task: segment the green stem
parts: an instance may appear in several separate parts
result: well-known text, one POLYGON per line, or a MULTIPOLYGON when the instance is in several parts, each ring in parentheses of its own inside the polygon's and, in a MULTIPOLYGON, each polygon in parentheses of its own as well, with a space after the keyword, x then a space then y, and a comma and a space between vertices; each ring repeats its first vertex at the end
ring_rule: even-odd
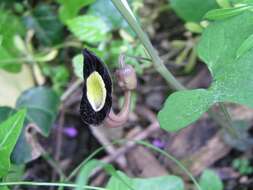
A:
POLYGON ((131 27, 135 32, 139 38, 145 48, 150 56, 153 62, 154 67, 174 90, 184 90, 185 88, 182 84, 177 81, 177 80, 166 67, 163 62, 158 55, 157 51, 154 48, 151 43, 149 39, 140 26, 135 19, 126 8, 120 0, 111 0, 115 6, 126 20, 131 27))
POLYGON ((223 113, 225 120, 227 125, 223 125, 225 126, 225 130, 230 134, 230 136, 235 138, 238 139, 239 137, 236 131, 236 129, 235 131, 233 127, 232 129, 233 123, 232 119, 224 103, 218 103, 219 107, 223 113))
POLYGON ((61 168, 57 162, 52 158, 50 156, 48 153, 44 153, 43 155, 42 153, 42 156, 55 171, 59 174, 60 178, 66 178, 65 174, 64 173, 61 169, 61 168))
POLYGON ((202 190, 202 189, 196 180, 190 172, 184 165, 179 162, 181 161, 179 161, 171 155, 169 154, 165 151, 158 148, 151 144, 144 141, 138 141, 137 144, 140 144, 146 146, 146 147, 151 149, 161 154, 174 162, 181 170, 185 172, 192 181, 197 188, 198 190, 202 190))
MULTIPOLYGON (((66 181, 70 181, 73 177, 77 175, 77 174, 84 165, 96 155, 107 147, 107 146, 103 146, 97 149, 84 160, 75 168, 65 180, 66 181)), ((108 146, 112 146, 114 144, 118 143, 118 141, 116 141, 114 142, 109 145, 108 146)))
MULTIPOLYGON (((13 186, 17 185, 30 186, 43 186, 52 187, 56 186, 69 187, 74 188, 79 187, 78 185, 69 183, 58 183, 42 182, 35 182, 25 181, 21 181, 19 182, 4 182, 0 183, 0 186, 13 186)), ((107 190, 107 189, 99 187, 87 186, 87 185, 82 187, 83 189, 100 190, 107 190)))
POLYGON ((137 141, 133 140, 124 140, 120 139, 122 140, 116 140, 111 143, 112 144, 102 146, 96 150, 91 154, 72 171, 65 181, 71 180, 74 176, 76 176, 80 169, 94 157, 99 153, 104 150, 107 148, 105 147, 111 146, 115 144, 122 144, 128 142, 133 142, 135 143, 146 147, 157 152, 171 160, 183 171, 185 172, 195 185, 196 186, 198 190, 202 190, 198 183, 192 174, 187 169, 184 165, 179 162, 181 161, 179 161, 171 155, 163 150, 162 150, 147 142, 140 140, 137 141))
MULTIPOLYGON (((125 19, 137 35, 143 45, 147 51, 151 58, 155 69, 157 70, 166 81, 174 90, 178 91, 182 90, 186 90, 186 89, 171 73, 166 67, 163 62, 160 58, 157 52, 152 45, 149 39, 138 23, 137 21, 125 6, 122 2, 121 0, 111 0, 114 5, 125 19)), ((226 129, 230 128, 229 129, 229 131, 233 131, 234 135, 236 133, 232 127, 231 119, 227 119, 230 118, 229 113, 225 111, 226 113, 224 116, 229 123, 221 126, 226 129)), ((224 105, 222 107, 222 104, 218 104, 218 105, 222 111, 227 110, 226 109, 224 105)), ((214 119, 217 123, 218 118, 214 118, 214 119)), ((209 111, 212 112, 212 111, 213 110, 209 111)), ((213 115, 215 114, 210 114, 213 115)))

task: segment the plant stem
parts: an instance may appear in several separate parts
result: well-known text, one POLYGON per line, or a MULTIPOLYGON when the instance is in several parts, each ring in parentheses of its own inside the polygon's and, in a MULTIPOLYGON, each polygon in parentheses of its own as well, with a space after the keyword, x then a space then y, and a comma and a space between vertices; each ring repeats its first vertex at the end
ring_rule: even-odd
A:
POLYGON ((58 163, 54 162, 56 161, 52 159, 49 154, 45 152, 45 153, 42 154, 42 156, 54 170, 59 174, 60 178, 66 178, 65 174, 64 173, 61 169, 61 168, 58 163))
POLYGON ((170 86, 175 90, 184 90, 185 88, 182 84, 178 82, 178 81, 171 73, 166 67, 163 62, 158 55, 157 51, 155 50, 146 34, 145 34, 140 26, 135 19, 129 12, 122 3, 121 1, 117 0, 111 0, 115 6, 126 20, 131 27, 135 32, 141 41, 143 45, 147 51, 151 58, 153 62, 153 64, 155 68, 163 77, 170 86))
POLYGON ((121 144, 129 142, 135 143, 146 147, 149 149, 161 154, 162 155, 166 157, 177 165, 181 170, 185 172, 195 185, 197 189, 198 190, 202 190, 202 189, 195 178, 194 177, 188 169, 175 158, 171 155, 163 150, 162 150, 147 142, 142 140, 127 140, 119 139, 121 140, 116 140, 111 143, 107 145, 105 145, 97 149, 91 154, 80 164, 76 167, 68 177, 66 180, 71 180, 78 172, 81 168, 82 167, 97 155, 97 154, 106 149, 107 146, 110 146, 116 144, 121 144))
POLYGON ((72 84, 71 85, 64 93, 61 97, 60 99, 62 103, 63 102, 76 90, 79 86, 80 85, 82 84, 83 80, 79 79, 78 79, 72 84))
MULTIPOLYGON (((149 39, 138 23, 134 16, 132 15, 123 3, 124 0, 111 0, 114 5, 125 19, 137 35, 143 45, 147 51, 151 58, 154 67, 161 75, 172 88, 177 91, 183 90, 187 90, 186 89, 171 73, 166 67, 156 51, 152 45, 149 39)), ((224 114, 223 114, 226 119, 226 123, 221 125, 224 129, 229 132, 230 136, 232 133, 236 134, 235 130, 232 127, 232 121, 230 116, 224 104, 220 103, 218 105, 224 114)), ((217 118, 221 116, 213 117, 213 119, 220 124, 224 122, 219 122, 220 118, 217 118)), ((211 110, 210 109, 209 113, 213 111, 211 110)), ((216 115, 214 114, 209 114, 212 115, 216 115)), ((235 137, 234 135, 231 136, 235 137)))
MULTIPOLYGON (((69 183, 58 183, 42 182, 37 182, 25 181, 21 181, 19 182, 2 182, 1 181, 0 186, 13 186, 17 185, 32 186, 44 186, 51 187, 56 186, 69 187, 74 188, 78 187, 78 185, 69 183)), ((82 187, 83 189, 100 190, 107 190, 107 189, 99 187, 87 186, 87 185, 82 187)))

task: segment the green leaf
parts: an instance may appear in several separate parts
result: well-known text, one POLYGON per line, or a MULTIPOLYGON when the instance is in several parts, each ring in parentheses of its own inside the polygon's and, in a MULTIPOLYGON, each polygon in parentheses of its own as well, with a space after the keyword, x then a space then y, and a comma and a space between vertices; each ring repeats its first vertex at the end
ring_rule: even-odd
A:
POLYGON ((0 34, 1 38, 0 47, 0 58, 1 56, 0 63, 0 69, 3 69, 9 72, 16 73, 20 71, 22 66, 21 64, 15 61, 15 59, 18 55, 18 52, 13 42, 14 42, 14 36, 19 34, 20 35, 24 34, 24 28, 20 21, 20 19, 14 15, 0 7, 0 34), (13 24, 8 24, 11 23, 13 24))
POLYGON ((7 119, 7 120, 0 124, 0 172, 0 178, 6 175, 7 174, 10 167, 10 156, 21 132, 26 113, 26 110, 23 109, 17 113, 7 119))
POLYGON ((19 181, 23 180, 23 176, 25 171, 25 165, 13 165, 13 163, 10 167, 9 171, 7 175, 7 176, 4 177, 4 182, 8 182, 19 181))
POLYGON ((79 172, 76 182, 76 184, 79 186, 74 189, 76 190, 80 190, 84 189, 82 188, 83 186, 88 184, 88 181, 89 177, 94 169, 98 167, 99 165, 98 166, 99 161, 97 160, 92 160, 90 161, 86 164, 84 165, 80 171, 80 174, 79 172))
POLYGON ((223 8, 227 8, 231 7, 230 0, 216 0, 216 1, 219 5, 219 6, 223 8))
MULTIPOLYGON (((49 88, 43 87, 35 87, 37 88, 32 88, 22 93, 18 99, 16 105, 17 108, 27 108, 26 124, 31 123, 35 123, 41 130, 43 136, 48 136, 51 128, 56 117, 57 112, 59 103, 59 98, 54 91, 49 88)), ((31 147, 27 141, 26 142, 24 131, 23 132, 19 139, 17 144, 11 157, 12 161, 17 164, 20 164, 28 162, 32 160, 31 151, 31 147)))
POLYGON ((95 1, 96 0, 70 0, 72 1, 66 0, 57 0, 61 5, 60 9, 59 10, 59 16, 62 22, 65 23, 66 23, 66 21, 73 18, 77 16, 81 8, 86 6, 89 5, 95 1))
POLYGON ((6 186, 0 186, 0 190, 8 190, 10 189, 6 186))
POLYGON ((114 30, 122 28, 126 28, 128 25, 127 23, 121 15, 114 6, 110 0, 97 0, 94 4, 90 6, 89 13, 93 15, 97 16, 103 19, 103 20, 111 30, 114 30))
POLYGON ((67 21, 67 25, 69 29, 79 40, 84 41, 90 43, 98 43, 102 41, 106 40, 107 33, 109 29, 102 19, 99 17, 94 16, 90 15, 86 15, 84 16, 80 16, 73 19, 71 19, 67 21))
POLYGON ((48 46, 53 45, 59 43, 63 40, 63 26, 54 11, 53 7, 45 4, 39 4, 35 9, 35 10, 28 15, 24 17, 24 22, 27 28, 30 29, 34 29, 36 38, 40 41, 42 45, 48 46))
POLYGON ((197 22, 201 21, 203 17, 208 11, 213 9, 218 8, 218 4, 217 4, 216 0, 205 0, 204 4, 203 1, 204 0, 170 0, 171 6, 177 14, 177 15, 183 19, 188 22, 197 22))
POLYGON ((83 58, 84 59, 82 54, 79 54, 75 56, 74 57, 72 60, 72 67, 73 65, 75 75, 81 79, 83 79, 83 60, 84 62, 83 58))
POLYGON ((220 178, 219 177, 214 171, 210 170, 205 170, 201 176, 200 178, 200 182, 199 182, 202 189, 205 190, 223 190, 223 184, 220 178))
MULTIPOLYGON (((121 172, 117 172, 120 177, 135 190, 166 190, 184 190, 184 186, 183 181, 179 178, 175 176, 166 176, 150 178, 145 179, 137 178, 130 178, 123 173, 121 172)), ((114 190, 132 190, 116 177, 112 176, 109 181, 106 187, 107 189, 114 190)))
POLYGON ((3 69, 9 72, 16 73, 20 71, 22 66, 23 65, 19 63, 14 61, 13 59, 14 55, 12 55, 9 53, 7 51, 4 47, 0 46, 0 58, 1 56, 0 65, 0 69, 3 69))
POLYGON ((249 9, 253 7, 250 6, 242 6, 238 7, 229 8, 219 9, 215 9, 208 12, 206 14, 204 17, 205 19, 214 20, 220 20, 225 19, 238 15, 244 11, 249 9))
POLYGON ((61 65, 53 67, 50 65, 47 66, 48 71, 47 76, 50 77, 53 83, 52 88, 58 95, 61 95, 63 93, 64 87, 66 87, 67 84, 69 79, 69 70, 63 65, 61 65))
POLYGON ((176 92, 171 95, 166 101, 164 107, 160 111, 158 115, 158 119, 160 123, 160 127, 166 130, 172 131, 176 131, 182 128, 198 119, 204 112, 208 110, 209 107, 212 103, 211 95, 208 90, 201 89, 197 89, 199 90, 189 90, 176 92))
POLYGON ((242 56, 244 54, 251 49, 252 49, 253 45, 253 34, 249 36, 241 45, 238 49, 236 53, 236 57, 238 58, 242 56))
POLYGON ((98 160, 93 159, 84 165, 81 170, 76 181, 76 184, 79 186, 74 189, 77 190, 81 190, 83 186, 88 184, 88 180, 90 175, 91 175, 92 171, 93 171, 98 168, 104 168, 107 173, 116 178, 120 181, 127 186, 131 188, 129 184, 119 175, 118 174, 114 167, 110 164, 107 164, 102 162, 98 160))
POLYGON ((17 54, 16 50, 13 43, 13 39, 15 35, 20 34, 18 35, 23 35, 25 32, 24 27, 20 21, 20 18, 19 18, 10 12, 5 10, 5 9, 0 7, 0 34, 2 37, 2 41, 0 45, 2 45, 6 50, 8 52, 11 54, 17 54))
POLYGON ((22 93, 20 97, 18 99, 16 105, 17 108, 26 108, 27 110, 27 118, 29 122, 37 124, 41 129, 44 135, 47 136, 49 135, 50 129, 56 117, 56 114, 58 110, 59 101, 59 97, 50 88, 42 87, 36 87, 28 90, 22 93))
POLYGON ((198 52, 201 59, 207 64, 210 71, 213 76, 213 82, 210 88, 213 94, 213 100, 216 102, 231 102, 243 104, 253 108, 253 91, 251 90, 253 85, 250 81, 253 81, 252 70, 252 63, 253 53, 252 49, 243 55, 238 59, 236 58, 237 50, 245 40, 251 36, 253 32, 253 12, 247 11, 242 14, 220 22, 216 22, 208 27, 204 33, 202 37, 198 48, 198 52), (245 22, 240 22, 243 20, 245 22))
POLYGON ((249 90, 253 88, 252 62, 253 58, 253 49, 250 49, 238 58, 237 55, 238 48, 253 34, 253 12, 247 11, 239 15, 225 20, 215 22, 209 25, 202 35, 198 48, 199 57, 206 63, 213 77, 213 81, 210 88, 207 91, 199 93, 199 90, 187 91, 172 94, 167 100, 165 105, 159 114, 159 120, 162 128, 173 131, 180 129, 196 120, 213 104, 217 102, 230 102, 242 104, 253 108, 253 90, 249 90), (189 115, 192 115, 193 119, 186 117, 186 112, 187 110, 189 115), (179 118, 183 121, 175 121, 175 118, 179 118))

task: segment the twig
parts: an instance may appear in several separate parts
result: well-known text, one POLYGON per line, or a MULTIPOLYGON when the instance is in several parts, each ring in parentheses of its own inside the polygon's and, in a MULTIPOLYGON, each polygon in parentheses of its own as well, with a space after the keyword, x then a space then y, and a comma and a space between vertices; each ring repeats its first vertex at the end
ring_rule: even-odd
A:
MULTIPOLYGON (((62 132, 65 118, 64 116, 65 114, 63 109, 60 114, 59 123, 59 127, 58 125, 56 132, 57 130, 56 137, 56 143, 55 154, 54 158, 56 163, 60 161, 61 153, 62 142, 63 142, 62 136, 62 132)), ((52 181, 55 181, 56 177, 56 173, 53 171, 52 177, 52 181)), ((60 178, 65 178, 65 176, 60 175, 60 178)), ((53 188, 52 186, 51 188, 53 188)))
POLYGON ((64 173, 59 166, 59 164, 54 160, 50 157, 48 153, 44 152, 42 155, 42 156, 47 162, 54 170, 56 172, 57 172, 60 177, 62 177, 66 178, 65 174, 64 173))
POLYGON ((71 85, 64 93, 61 97, 60 99, 62 103, 63 102, 76 90, 83 81, 80 79, 78 79, 73 83, 71 85))
MULTIPOLYGON (((111 154, 103 158, 102 161, 105 163, 110 163, 117 159, 121 156, 123 155, 131 149, 135 147, 136 145, 136 141, 144 140, 145 139, 156 131, 160 128, 159 124, 154 113, 145 107, 141 107, 141 106, 135 109, 137 109, 136 111, 142 116, 148 119, 151 124, 150 126, 149 126, 144 130, 140 132, 131 139, 129 139, 129 142, 128 142, 122 147, 114 151, 113 154, 111 154)), ((92 176, 93 176, 100 171, 101 171, 102 168, 96 168, 92 174, 92 176)), ((124 169, 124 168, 125 167, 121 168, 124 169)), ((135 130, 134 128, 133 130, 135 130)))
POLYGON ((116 159, 123 154, 124 154, 129 150, 134 147, 135 147, 136 143, 133 141, 138 141, 146 139, 146 138, 159 129, 159 124, 157 123, 153 123, 144 130, 137 135, 132 139, 128 139, 131 140, 131 141, 127 143, 126 144, 125 146, 120 148, 115 151, 113 155, 112 155, 107 156, 101 160, 104 161, 102 162, 109 163, 116 159))
MULTIPOLYGON (((114 145, 108 146, 106 146, 110 144, 110 142, 106 136, 99 128, 95 127, 90 127, 90 128, 92 132, 93 136, 97 137, 96 138, 102 145, 106 147, 106 150, 109 155, 114 155, 117 150, 114 145)), ((119 164, 119 165, 121 168, 125 168, 126 166, 126 158, 124 157, 120 157, 120 158, 115 161, 119 164)))

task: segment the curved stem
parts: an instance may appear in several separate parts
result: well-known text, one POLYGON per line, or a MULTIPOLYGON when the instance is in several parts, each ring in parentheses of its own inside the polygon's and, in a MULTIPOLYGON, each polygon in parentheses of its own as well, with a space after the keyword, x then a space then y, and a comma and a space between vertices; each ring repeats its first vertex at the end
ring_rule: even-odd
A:
MULTIPOLYGON (((19 182, 2 182, 1 181, 0 186, 13 186, 17 185, 32 186, 44 186, 51 187, 55 186, 68 187, 74 188, 78 187, 78 185, 69 183, 58 183, 42 182, 37 182, 25 181, 21 181, 19 182)), ((85 189, 98 190, 107 190, 107 189, 99 187, 88 186, 84 186, 81 188, 85 189)))
POLYGON ((113 109, 111 109, 111 110, 105 121, 105 126, 111 128, 118 127, 124 124, 128 118, 130 110, 131 100, 131 91, 126 91, 124 97, 124 103, 122 108, 120 112, 117 114, 114 113, 113 109))

